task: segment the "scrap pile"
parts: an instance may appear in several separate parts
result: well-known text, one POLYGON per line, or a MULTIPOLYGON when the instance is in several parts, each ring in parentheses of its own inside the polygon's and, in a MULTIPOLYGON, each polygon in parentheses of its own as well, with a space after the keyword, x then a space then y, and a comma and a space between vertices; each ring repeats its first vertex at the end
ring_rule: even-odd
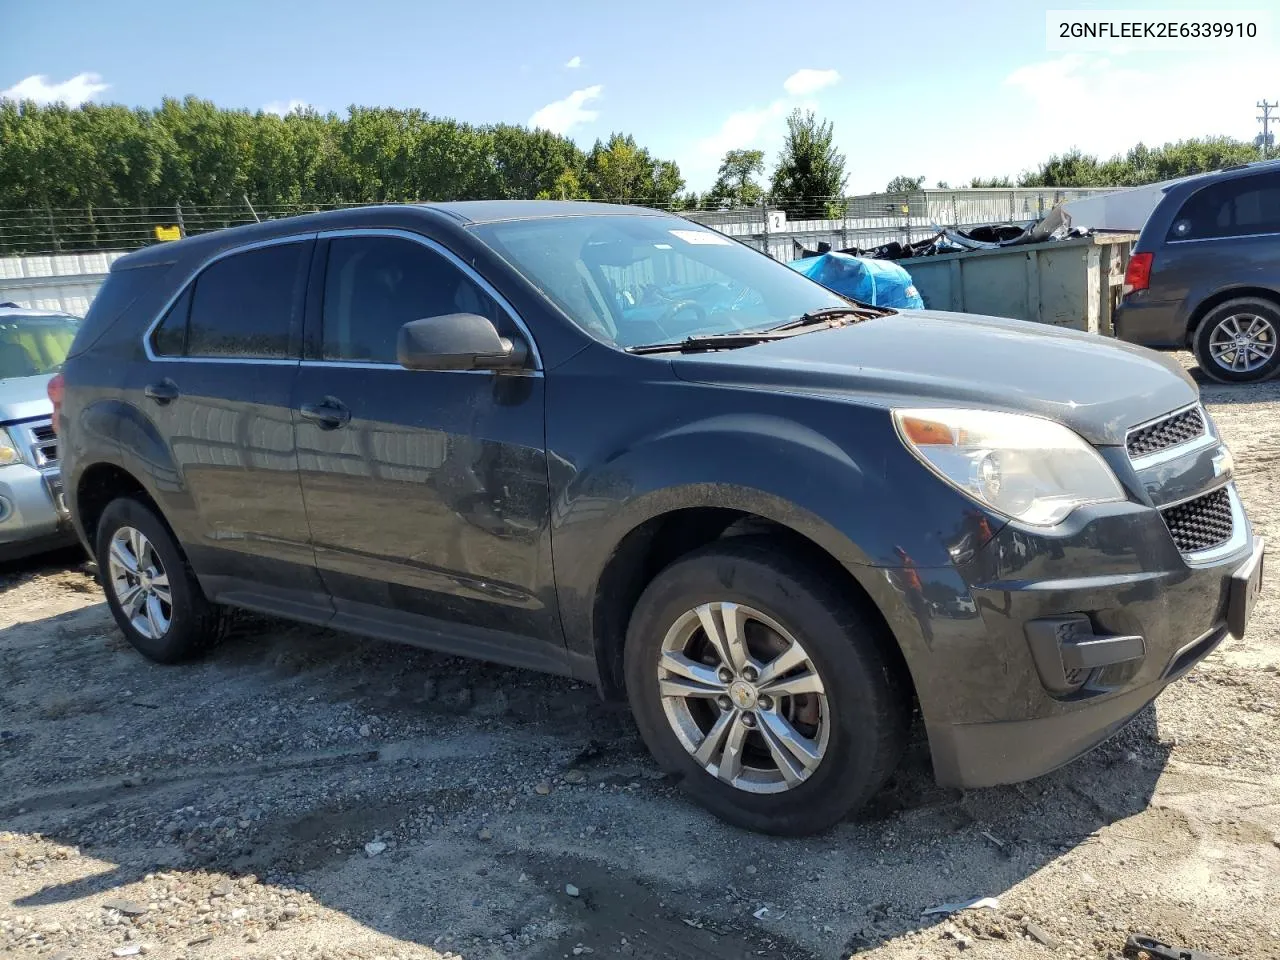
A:
MULTIPOLYGON (((872 260, 899 260, 957 252, 994 249, 1010 246, 1059 240, 1092 235, 1092 229, 1072 226, 1070 216, 1060 205, 1039 221, 1028 225, 1009 223, 979 225, 962 230, 935 226, 936 233, 927 239, 909 243, 894 241, 870 249, 848 248, 834 252, 872 260)), ((795 245, 795 260, 824 256, 833 252, 830 243, 819 242, 816 250, 810 250, 796 240, 795 245)))

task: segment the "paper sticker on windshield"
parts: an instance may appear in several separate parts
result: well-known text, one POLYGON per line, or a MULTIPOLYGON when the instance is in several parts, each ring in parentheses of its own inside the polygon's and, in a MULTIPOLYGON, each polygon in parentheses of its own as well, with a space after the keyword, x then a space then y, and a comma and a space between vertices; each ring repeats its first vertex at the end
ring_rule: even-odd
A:
POLYGON ((723 235, 712 231, 694 230, 684 230, 675 229, 668 231, 674 236, 691 244, 700 245, 727 245, 732 242, 723 235))

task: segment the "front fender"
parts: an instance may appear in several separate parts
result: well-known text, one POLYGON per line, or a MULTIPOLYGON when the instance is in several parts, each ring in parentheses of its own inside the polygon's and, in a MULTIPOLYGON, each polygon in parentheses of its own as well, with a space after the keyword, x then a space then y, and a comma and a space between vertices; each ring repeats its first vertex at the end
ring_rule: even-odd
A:
POLYGON ((902 641, 896 610, 901 598, 880 569, 898 567, 908 560, 918 568, 936 567, 953 576, 952 548, 961 543, 979 546, 968 520, 974 505, 937 481, 901 445, 882 411, 814 402, 815 409, 840 409, 845 440, 776 414, 724 412, 654 433, 602 457, 596 465, 578 469, 552 456, 553 493, 552 525, 556 578, 566 639, 572 654, 591 656, 595 643, 594 604, 604 571, 618 546, 630 532, 651 519, 687 508, 721 507, 758 515, 800 534, 826 551, 862 583, 902 641))

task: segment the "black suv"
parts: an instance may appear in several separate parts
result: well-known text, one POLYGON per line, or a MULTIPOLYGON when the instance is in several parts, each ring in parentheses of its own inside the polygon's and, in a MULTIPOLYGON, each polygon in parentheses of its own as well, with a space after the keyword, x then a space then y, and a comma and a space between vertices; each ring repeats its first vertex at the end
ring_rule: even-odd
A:
POLYGON ((1275 375, 1280 364, 1280 160, 1240 166, 1171 183, 1144 226, 1128 266, 1123 297, 1114 321, 1117 335, 1125 340, 1159 349, 1192 349, 1204 374, 1221 382, 1259 381, 1275 375))
POLYGON ((67 497, 121 630, 144 655, 168 663, 202 651, 220 636, 226 605, 580 678, 628 701, 658 763, 719 816, 751 828, 795 834, 824 828, 872 795, 895 768, 915 710, 922 714, 939 781, 967 787, 1026 779, 1064 763, 1109 735, 1230 633, 1242 633, 1260 583, 1262 555, 1232 484, 1231 462, 1185 371, 1157 353, 1056 328, 950 314, 882 310, 853 303, 734 240, 669 214, 608 205, 508 201, 361 208, 270 222, 151 247, 116 261, 76 340, 57 391, 67 497))

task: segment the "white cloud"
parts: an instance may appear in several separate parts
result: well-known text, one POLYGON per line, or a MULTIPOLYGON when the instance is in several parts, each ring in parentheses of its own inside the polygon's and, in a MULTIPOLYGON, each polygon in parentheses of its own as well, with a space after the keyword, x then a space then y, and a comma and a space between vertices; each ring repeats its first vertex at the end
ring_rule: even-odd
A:
POLYGON ((594 85, 574 92, 563 99, 546 105, 533 114, 527 124, 532 128, 542 128, 558 134, 564 134, 570 131, 573 127, 593 121, 598 117, 598 110, 587 109, 587 104, 600 98, 603 92, 603 85, 594 85))
POLYGON ((262 106, 262 111, 266 113, 273 113, 283 117, 288 115, 300 109, 304 109, 310 107, 309 103, 303 100, 294 98, 286 101, 280 100, 267 103, 262 106))
POLYGON ((678 160, 682 173, 691 187, 698 190, 707 188, 715 178, 721 159, 727 151, 733 149, 758 148, 766 152, 766 166, 771 166, 773 157, 781 147, 785 131, 783 120, 794 109, 817 110, 817 105, 811 96, 839 81, 841 75, 835 70, 821 70, 806 68, 797 71, 786 78, 782 84, 784 95, 763 106, 747 108, 730 113, 715 132, 696 141, 689 153, 678 160))
POLYGON ((41 104, 62 102, 72 106, 80 105, 108 89, 109 85, 103 82, 100 74, 84 72, 60 83, 51 82, 47 75, 33 75, 25 78, 13 86, 0 92, 0 99, 31 100, 41 104))
POLYGON ((565 68, 570 69, 577 69, 581 67, 582 63, 582 58, 579 56, 574 56, 564 64, 565 68))
MULTIPOLYGON (((1252 95, 1242 97, 1238 91, 1266 89, 1274 82, 1274 61, 1265 56, 1253 57, 1197 56, 1191 69, 1183 57, 1131 57, 1119 62, 1103 55, 1071 54, 1025 65, 1012 71, 1003 82, 1021 103, 1015 105, 1017 120, 1002 143, 1013 149, 994 172, 1015 172, 1073 147, 1105 159, 1140 142, 1153 146, 1181 139, 1226 135, 1249 141, 1258 132, 1252 95), (1130 105, 1119 122, 1099 122, 1099 118, 1115 114, 1118 103, 1130 105), (1230 83, 1205 83, 1206 75, 1230 79, 1230 83), (1117 91, 1129 92, 1117 101, 1117 91), (1153 95, 1134 97, 1143 90, 1153 95)), ((985 139, 997 141, 1004 131, 986 130, 985 139)))
POLYGON ((794 97, 810 96, 825 88, 837 83, 840 79, 840 74, 834 69, 819 69, 805 68, 797 71, 788 77, 783 84, 786 93, 794 97))
MULTIPOLYGON (((729 150, 763 145, 766 141, 781 138, 781 121, 791 107, 788 101, 780 99, 762 108, 741 110, 729 115, 716 132, 697 141, 694 147, 696 159, 685 176, 695 175, 709 168, 714 172, 724 154, 729 150), (770 126, 778 127, 776 138, 766 136, 770 126)), ((680 167, 685 172, 685 164, 680 167)))

